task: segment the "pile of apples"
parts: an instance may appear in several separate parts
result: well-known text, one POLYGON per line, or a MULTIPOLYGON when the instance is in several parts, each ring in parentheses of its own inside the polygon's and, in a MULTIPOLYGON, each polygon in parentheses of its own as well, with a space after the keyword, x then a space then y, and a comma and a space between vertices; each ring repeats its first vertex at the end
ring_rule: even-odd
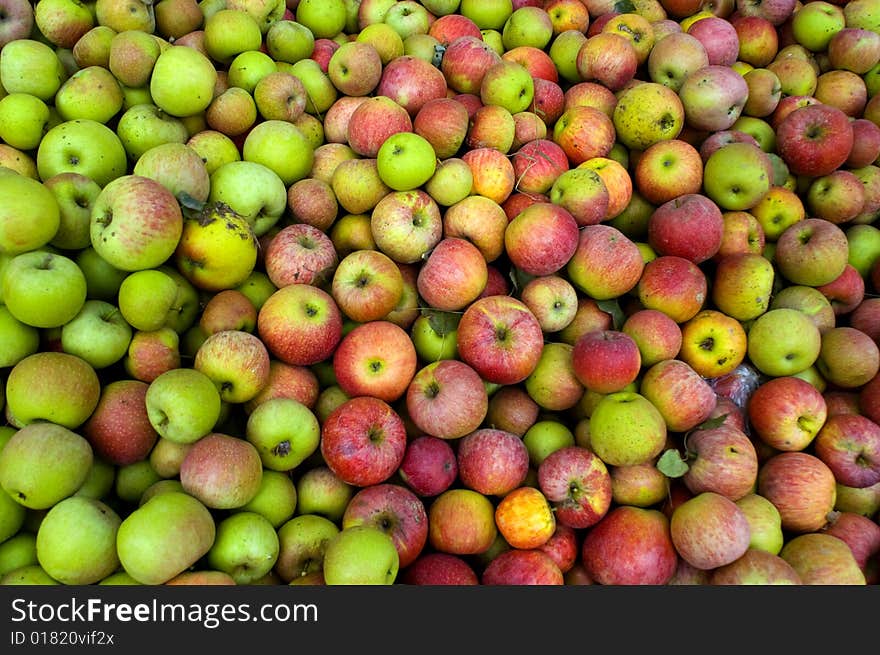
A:
POLYGON ((880 198, 880 0, 38 0, 0 0, 0 475, 0 584, 442 584, 465 585, 878 584, 880 560, 880 198))

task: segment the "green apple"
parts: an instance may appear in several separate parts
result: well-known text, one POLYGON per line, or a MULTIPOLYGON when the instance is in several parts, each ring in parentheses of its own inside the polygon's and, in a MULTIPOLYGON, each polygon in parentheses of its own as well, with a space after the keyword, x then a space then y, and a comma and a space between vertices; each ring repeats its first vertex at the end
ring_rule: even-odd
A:
POLYGON ((145 489, 138 502, 138 506, 141 506, 147 502, 153 497, 162 493, 177 492, 185 492, 182 484, 179 479, 161 479, 153 483, 145 489))
POLYGON ((706 194, 724 211, 748 210, 756 205, 764 196, 772 185, 772 166, 764 151, 752 143, 737 142, 724 145, 711 154, 705 162, 703 176, 703 187, 706 194))
POLYGON ((18 430, 0 452, 0 486, 14 501, 29 509, 47 509, 73 494, 85 480, 93 461, 93 453, 90 445, 82 436, 58 424, 47 422, 30 424, 18 430))
POLYGON ((756 493, 749 493, 735 501, 745 515, 751 529, 750 548, 761 550, 774 554, 778 554, 784 542, 784 535, 781 525, 781 519, 778 508, 766 498, 756 493))
POLYGON ((462 159, 455 157, 451 157, 437 162, 434 173, 424 186, 425 190, 435 201, 439 206, 449 207, 469 196, 473 183, 473 176, 470 166, 462 159))
POLYGON ((309 408, 293 398, 273 398, 259 404, 248 417, 246 427, 246 438, 257 448, 264 468, 277 471, 289 471, 298 466, 317 449, 320 441, 320 426, 316 416, 309 408))
MULTIPOLYGON (((9 539, 18 533, 24 523, 26 514, 26 510, 25 506, 17 502, 8 493, 4 492, 0 495, 0 548, 9 539)), ((0 575, 5 572, 2 568, 2 556, 0 556, 0 575)))
POLYGON ((4 199, 0 209, 0 254, 15 255, 40 248, 51 241, 60 227, 60 208, 58 202, 50 189, 39 181, 17 173, 0 174, 0 194, 4 199))
POLYGON ((185 144, 191 147, 197 153, 204 163, 209 176, 222 164, 241 160, 241 154, 237 146, 230 137, 216 130, 204 130, 192 135, 185 144))
POLYGON ((552 41, 547 51, 556 68, 561 79, 574 85, 582 81, 577 68, 577 55, 581 46, 587 37, 584 33, 576 29, 567 29, 557 35, 552 41))
POLYGON ((86 479, 73 495, 92 499, 101 500, 107 498, 112 491, 115 483, 116 473, 116 466, 105 460, 95 457, 86 479))
POLYGON ((90 246, 89 226, 91 209, 101 190, 100 186, 92 179, 78 173, 67 172, 60 173, 45 180, 44 184, 54 195, 58 204, 60 221, 59 228, 49 243, 53 246, 65 250, 79 251, 90 246))
POLYGON ((268 29, 264 39, 267 52, 275 61, 293 64, 302 59, 309 58, 313 52, 315 39, 314 34, 304 25, 293 20, 286 19, 274 22, 268 29))
POLYGON ((54 98, 54 105, 63 120, 88 119, 105 124, 121 110, 123 105, 123 93, 118 81, 110 71, 100 66, 90 66, 76 71, 61 85, 54 98))
POLYGON ((366 525, 343 528, 327 543, 324 555, 323 570, 326 585, 392 585, 397 577, 399 566, 399 555, 393 541, 389 535, 378 528, 366 525))
POLYGON ((258 312, 266 301, 277 289, 265 271, 255 270, 235 289, 242 293, 247 297, 258 312))
POLYGON ((178 284, 169 274, 160 269, 146 269, 132 272, 123 281, 118 290, 118 309, 125 321, 137 330, 152 331, 168 325, 170 313, 174 311, 178 295, 178 284))
MULTIPOLYGON (((32 565, 38 565, 36 554, 36 535, 29 532, 20 532, 0 542, 0 577, 17 568, 32 565)), ((26 510, 10 499, 9 501, 23 512, 26 510)))
POLYGON ((555 419, 543 419, 537 421, 530 426, 522 436, 523 441, 527 449, 531 466, 537 469, 546 457, 553 452, 562 448, 575 445, 575 439, 572 430, 564 423, 555 419))
POLYGON ((151 149, 162 144, 173 143, 184 144, 189 138, 189 134, 185 125, 179 117, 169 114, 154 104, 143 103, 134 105, 125 110, 119 118, 116 127, 116 132, 130 160, 134 163, 145 153, 151 149))
POLYGON ((337 522, 342 518, 344 511, 355 491, 354 487, 345 482, 324 464, 308 469, 302 473, 296 483, 297 495, 297 510, 299 514, 308 515, 319 515, 329 520, 337 522))
POLYGON ((73 496, 60 501, 49 510, 41 523, 36 536, 36 549, 38 562, 49 575, 63 584, 84 585, 95 583, 115 571, 120 565, 116 550, 116 538, 121 519, 116 512, 102 501, 78 496, 73 496))
POLYGON ((256 495, 247 503, 239 508, 233 509, 233 512, 247 511, 256 513, 265 517, 276 530, 292 518, 296 510, 297 496, 295 483, 287 472, 264 469, 261 479, 260 487, 256 495))
POLYGON ((249 132, 244 141, 242 155, 244 160, 262 164, 277 174, 284 184, 288 186, 309 175, 314 161, 314 150, 302 132, 290 122, 275 119, 262 121, 249 132))
POLYGON ((376 159, 378 174, 383 183, 392 189, 402 191, 415 189, 426 183, 435 174, 437 159, 433 147, 424 137, 412 132, 399 132, 388 137, 379 148, 376 159))
POLYGON ((207 554, 207 562, 211 568, 227 573, 239 584, 251 584, 271 571, 279 555, 279 539, 275 529, 266 517, 255 512, 236 512, 217 523, 216 537, 207 554))
POLYGON ((502 60, 493 64, 486 70, 481 82, 479 92, 481 100, 484 105, 496 105, 507 109, 511 115, 528 110, 534 99, 534 81, 528 69, 518 62, 506 60, 502 60))
POLYGON ((218 422, 221 412, 221 401, 219 392, 211 379, 205 374, 193 368, 177 368, 166 371, 150 382, 145 399, 148 417, 151 424, 161 437, 175 443, 186 444, 193 443, 210 432, 218 422))
POLYGON ((301 0, 296 6, 295 13, 296 21, 309 29, 316 39, 321 38, 332 38, 342 32, 346 24, 347 16, 344 0, 301 0))
POLYGON ((32 150, 38 146, 45 132, 48 128, 51 113, 49 108, 43 100, 29 93, 17 92, 6 95, 0 99, 0 139, 9 145, 20 150, 32 150))
POLYGON ((532 47, 543 50, 547 47, 554 35, 554 29, 549 15, 543 7, 523 6, 515 9, 507 19, 502 27, 502 43, 506 51, 519 47, 532 47))
POLYGON ((197 499, 184 493, 172 492, 157 495, 127 516, 120 525, 117 532, 117 550, 121 565, 127 573, 141 584, 161 584, 193 565, 208 552, 214 542, 216 531, 214 519, 209 510, 197 499))
POLYGON ((633 391, 620 391, 603 396, 596 404, 590 417, 590 442, 592 450, 607 464, 617 466, 640 464, 651 460, 661 452, 666 443, 667 433, 665 420, 656 407, 645 396, 633 391))
POLYGON ((171 45, 160 54, 154 66, 150 81, 150 93, 156 105, 164 111, 174 116, 183 117, 196 115, 205 110, 212 100, 217 79, 217 71, 212 61, 204 54, 196 49, 180 45, 171 45))
POLYGON ((470 19, 481 29, 490 29, 501 30, 514 10, 512 0, 461 0, 458 11, 464 16, 470 19))
POLYGON ((37 148, 36 163, 40 178, 44 180, 63 172, 75 172, 90 178, 103 188, 112 180, 125 174, 128 166, 126 151, 119 136, 107 125, 88 119, 76 119, 59 123, 48 130, 37 148))
POLYGON ((417 317, 410 328, 410 336, 417 354, 422 361, 433 362, 445 359, 453 359, 457 357, 457 330, 458 314, 443 312, 424 313, 417 317))
POLYGON ((659 83, 648 81, 620 91, 617 102, 612 113, 612 117, 619 142, 631 150, 645 150, 661 140, 669 140, 677 138, 685 124, 685 115, 684 108, 676 92, 669 87, 659 83))
POLYGON ((61 327, 61 343, 63 351, 80 357, 96 369, 103 369, 121 360, 126 354, 133 334, 132 327, 120 312, 118 307, 109 302, 96 299, 87 299, 78 313, 61 327))
POLYGON ((247 220, 256 236, 261 236, 276 224, 287 208, 287 191, 284 183, 278 173, 266 165, 257 161, 248 161, 241 160, 227 162, 217 167, 210 175, 210 190, 208 202, 225 204, 233 211, 247 220))
POLYGON ((0 367, 9 367, 13 366, 25 357, 38 351, 40 344, 40 332, 38 328, 25 324, 14 317, 5 305, 0 305, 0 367))
POLYGON ((9 571, 0 578, 0 586, 13 585, 59 585, 60 583, 52 578, 37 564, 28 565, 9 571))
POLYGON ((53 98, 67 76, 61 61, 53 48, 42 41, 25 38, 12 41, 3 46, 3 55, 0 59, 0 83, 7 93, 28 93, 48 103, 53 98))
POLYGON ((748 356, 752 364, 763 374, 775 377, 800 373, 815 363, 819 355, 821 346, 821 334, 815 323, 805 314, 799 310, 788 308, 769 309, 755 319, 748 330, 748 356))
POLYGON ((194 325, 199 317, 202 300, 199 290, 180 272, 170 264, 164 264, 158 269, 173 279, 177 285, 177 295, 167 317, 166 326, 181 334, 194 325))
POLYGON ((732 253, 721 258, 717 265, 715 280, 711 290, 712 300, 720 311, 740 321, 748 321, 758 317, 766 311, 770 305, 775 277, 775 270, 772 263, 760 254, 751 252, 732 253))
POLYGON ((234 9, 226 8, 212 14, 203 21, 205 51, 212 60, 224 65, 228 64, 240 53, 259 49, 262 42, 262 34, 260 26, 254 18, 248 13, 234 9))
POLYGON ((847 26, 846 19, 843 7, 821 0, 811 0, 791 14, 791 31, 795 42, 812 52, 823 52, 827 50, 828 43, 835 34, 847 26))
POLYGON ((279 554, 275 569, 283 581, 289 582, 311 573, 322 571, 325 550, 328 543, 340 530, 336 523, 321 515, 310 513, 301 513, 282 524, 277 531, 279 542, 279 554))
POLYGON ((17 255, 10 260, 4 271, 2 296, 10 313, 21 322, 39 328, 60 327, 76 316, 85 302, 87 290, 85 276, 73 260, 63 255, 34 250, 17 255))
POLYGON ((178 477, 181 463, 186 454, 191 446, 191 443, 182 443, 173 441, 163 437, 159 437, 149 455, 149 461, 152 468, 159 474, 161 478, 170 479, 178 477))
POLYGON ((845 231, 849 247, 848 263, 854 267, 864 278, 868 277, 873 266, 880 257, 880 229, 874 225, 864 223, 849 226, 845 231))
POLYGON ((136 505, 149 487, 161 479, 148 460, 140 460, 132 463, 118 466, 113 488, 114 496, 126 503, 136 505))
POLYGON ((293 63, 288 70, 298 78, 299 78, 306 90, 308 99, 305 111, 317 116, 323 116, 336 100, 339 94, 329 77, 323 70, 316 60, 307 57, 293 63))
POLYGON ((261 79, 278 70, 276 63, 269 55, 260 50, 250 50, 238 54, 228 65, 227 74, 228 86, 237 87, 246 91, 251 97, 257 84, 261 79))
POLYGON ((89 246, 77 252, 74 260, 79 267, 86 279, 87 289, 87 298, 98 299, 109 301, 115 301, 122 282, 130 272, 115 267, 99 255, 93 247, 89 246))

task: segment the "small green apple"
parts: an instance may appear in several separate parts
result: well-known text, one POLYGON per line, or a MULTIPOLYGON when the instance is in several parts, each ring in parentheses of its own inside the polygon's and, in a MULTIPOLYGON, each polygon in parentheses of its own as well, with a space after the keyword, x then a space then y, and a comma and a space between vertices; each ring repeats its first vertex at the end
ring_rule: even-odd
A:
POLYGON ((393 541, 389 535, 378 528, 366 525, 343 528, 327 544, 324 556, 323 569, 326 585, 392 585, 397 577, 399 565, 399 555, 393 541))
POLYGON ((0 194, 4 199, 0 209, 0 254, 15 255, 40 248, 51 241, 60 227, 60 208, 57 200, 49 188, 39 181, 17 173, 0 174, 0 194))
POLYGON ((320 426, 317 418, 309 408, 293 398, 273 398, 259 404, 248 417, 246 427, 246 437, 257 449, 265 469, 280 471, 290 471, 299 465, 317 449, 320 442, 320 426))
POLYGON ((103 369, 121 360, 126 354, 133 334, 132 327, 120 312, 119 308, 109 302, 95 299, 87 299, 78 313, 61 327, 61 344, 64 351, 80 357, 96 369, 103 369))
POLYGON ((418 188, 427 182, 435 174, 437 159, 433 147, 424 137, 412 132, 399 132, 388 137, 379 148, 376 159, 378 174, 383 183, 392 189, 402 191, 418 188))
POLYGON ((211 431, 219 420, 221 412, 221 399, 216 386, 207 375, 193 368, 176 368, 162 373, 151 382, 145 399, 149 421, 162 438, 181 444, 193 443, 211 431))
POLYGON ((279 540, 276 530, 266 517, 255 512, 247 511, 231 514, 217 524, 216 537, 207 554, 207 561, 211 568, 227 573, 239 584, 250 584, 270 572, 274 566, 279 554, 279 540))

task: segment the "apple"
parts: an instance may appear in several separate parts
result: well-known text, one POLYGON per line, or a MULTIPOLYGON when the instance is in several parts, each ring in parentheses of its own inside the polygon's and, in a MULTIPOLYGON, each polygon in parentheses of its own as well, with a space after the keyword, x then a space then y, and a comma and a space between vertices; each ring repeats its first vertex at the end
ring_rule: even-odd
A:
POLYGON ((369 396, 357 396, 349 399, 332 411, 322 424, 320 452, 329 467, 346 483, 362 487, 384 482, 398 469, 406 448, 406 430, 402 419, 394 409, 381 399, 369 396))
POLYGON ((418 370, 408 383, 406 394, 407 414, 417 428, 428 435, 443 439, 458 439, 476 430, 482 423, 488 410, 488 395, 482 380, 475 370, 464 362, 454 359, 444 359, 426 365, 418 370))
POLYGON ((845 163, 853 146, 853 132, 849 116, 839 108, 821 102, 798 108, 786 115, 775 128, 777 151, 793 174, 814 177, 828 174, 845 163))
POLYGON ((645 262, 636 244, 618 229, 605 223, 582 226, 579 230, 577 246, 566 265, 566 271, 572 284, 591 298, 598 300, 607 300, 619 297, 635 289, 642 279, 645 262))
POLYGON ((777 554, 750 548, 742 556, 730 563, 716 568, 710 573, 709 584, 714 585, 799 585, 803 584, 800 576, 791 564, 777 554))
POLYGON ((456 38, 447 45, 440 65, 440 69, 448 88, 458 93, 467 93, 479 95, 482 80, 488 68, 502 60, 500 54, 494 50, 480 37, 473 35, 463 35, 456 38))
POLYGON ((714 569, 734 562, 749 549, 750 527, 743 511, 729 498, 713 491, 703 491, 684 501, 674 509, 670 518, 670 535, 674 546, 679 555, 695 568, 706 570, 714 569))
POLYGON ((519 436, 496 428, 480 428, 466 435, 458 442, 456 451, 458 478, 466 488, 472 489, 486 496, 504 496, 523 483, 528 470, 529 460, 527 449, 519 436))
POLYGON ((84 437, 57 423, 51 422, 40 422, 27 425, 15 431, 0 452, 0 486, 8 497, 24 508, 35 510, 49 509, 60 501, 73 495, 85 481, 94 461, 94 455, 90 445, 84 437))
POLYGON ((818 358, 821 347, 821 335, 817 326, 808 316, 798 310, 784 307, 766 311, 755 319, 748 332, 748 356, 752 364, 762 373, 774 377, 797 374, 812 366, 818 358))
POLYGON ((6 15, 0 36, 0 47, 4 46, 11 41, 27 38, 30 34, 35 25, 35 16, 33 8, 31 4, 22 0, 13 0, 4 4, 6 15))
POLYGON ((703 162, 698 150, 688 142, 678 138, 662 140, 648 146, 636 161, 632 179, 640 193, 650 204, 661 205, 678 197, 701 193, 703 181, 703 162))
POLYGON ((788 375, 767 379, 757 387, 749 397, 746 407, 751 428, 759 439, 776 450, 783 451, 801 451, 811 444, 828 418, 827 404, 824 395, 810 383, 800 378, 788 375))
POLYGON ((553 506, 556 519, 560 524, 576 529, 590 527, 599 522, 609 510, 612 500, 612 478, 604 462, 590 450, 576 445, 571 445, 559 449, 549 454, 538 466, 538 477, 539 487, 553 506))
POLYGON ((694 495, 709 491, 736 501, 752 491, 756 483, 759 464, 757 452, 751 440, 742 430, 725 425, 693 431, 685 440, 687 470, 682 477, 683 482, 694 495))
POLYGON ((63 351, 78 356, 97 369, 103 369, 121 360, 126 354, 133 334, 132 328, 126 321, 116 306, 103 300, 86 299, 78 313, 61 327, 61 344, 63 351))
POLYGON ((455 555, 478 555, 489 550, 499 533, 494 518, 495 509, 491 501, 483 494, 468 488, 450 488, 439 494, 427 508, 429 532, 428 542, 434 551, 455 555))
POLYGON ((865 576, 847 543, 834 535, 818 532, 797 535, 788 540, 778 555, 791 565, 805 585, 865 586, 866 582, 865 576))
POLYGON ((694 129, 712 132, 729 129, 740 116, 748 98, 749 88, 744 78, 731 67, 719 64, 710 64, 689 73, 680 86, 678 94, 684 108, 686 124, 694 129))
POLYGON ((164 326, 156 330, 150 331, 136 330, 132 336, 127 353, 123 360, 124 369, 131 377, 146 382, 151 382, 162 373, 181 366, 180 336, 172 327, 164 326))
POLYGON ((390 536, 397 550, 402 567, 405 568, 414 562, 421 553, 428 539, 428 526, 427 513, 421 500, 409 488, 391 483, 381 483, 360 489, 351 498, 342 517, 341 526, 342 530, 357 526, 369 526, 379 529, 390 536))
POLYGON ((841 539, 848 544, 859 566, 864 570, 869 563, 871 557, 875 556, 880 549, 880 526, 865 516, 852 512, 843 512, 838 513, 823 531, 841 539))
POLYGON ((334 299, 329 293, 311 285, 291 285, 278 289, 268 298, 259 311, 257 319, 257 334, 273 356, 288 364, 309 366, 329 358, 342 338, 342 315, 334 299))
POLYGON ((831 469, 837 482, 849 486, 860 488, 868 487, 880 481, 880 467, 875 459, 880 437, 880 427, 873 420, 858 414, 835 414, 827 418, 814 439, 813 453, 831 469))
POLYGON ((641 371, 641 355, 636 341, 626 333, 618 330, 593 330, 582 335, 575 341, 571 354, 573 372, 586 389, 603 394, 621 391, 628 385, 634 382, 641 371))
POLYGON ((680 195, 659 205, 651 215, 647 225, 649 245, 660 255, 669 255, 681 257, 697 264, 712 258, 720 247, 723 234, 723 220, 721 207, 710 197, 701 193, 693 193, 680 195))
POLYGON ((240 507, 251 501, 259 490, 263 471, 261 459, 256 447, 247 440, 217 432, 212 432, 195 441, 188 450, 181 463, 180 478, 184 491, 200 500, 206 507, 220 509, 232 509, 240 507))
POLYGON ((634 340, 639 350, 642 366, 649 367, 662 360, 676 358, 681 348, 683 340, 681 328, 674 320, 661 311, 653 309, 639 309, 628 316, 625 320, 620 329, 634 340))
POLYGON ((664 420, 668 430, 675 432, 685 432, 694 428, 708 419, 716 403, 716 395, 710 384, 682 359, 669 359, 654 364, 643 373, 639 385, 639 393, 654 405, 664 420))
POLYGON ((72 320, 80 313, 86 301, 87 289, 85 276, 75 262, 68 257, 43 250, 33 250, 13 256, 3 268, 2 299, 10 315, 22 324, 36 328, 60 327, 72 320))
POLYGON ((420 188, 406 191, 393 191, 382 198, 372 210, 370 220, 370 230, 378 249, 397 263, 414 263, 419 261, 437 245, 443 235, 443 221, 438 204, 430 194, 420 188))
POLYGON ((581 561, 588 576, 598 584, 607 585, 665 585, 672 579, 677 567, 679 556, 671 539, 669 518, 657 509, 622 505, 611 508, 601 520, 585 533, 581 546, 581 561))
POLYGON ((399 555, 393 539, 387 533, 376 527, 368 525, 355 525, 341 530, 327 542, 324 553, 323 570, 326 585, 390 585, 395 582, 399 569, 399 555))
POLYGON ((822 333, 820 351, 815 363, 824 379, 842 389, 857 389, 868 383, 877 373, 880 363, 880 352, 875 341, 868 335, 853 327, 843 325, 830 328, 822 333))
POLYGON ((661 413, 646 397, 634 391, 625 390, 602 395, 594 406, 590 415, 590 447, 608 466, 623 466, 644 463, 659 455, 666 443, 667 437, 666 424, 661 413))
POLYGON ((521 300, 526 304, 539 322, 543 331, 547 333, 558 332, 567 326, 574 318, 577 307, 577 293, 571 282, 567 278, 554 274, 536 277, 525 284, 520 293, 521 300))
MULTIPOLYGON (((443 236, 462 238, 472 243, 481 253, 487 264, 496 261, 504 252, 504 238, 510 220, 504 207, 488 197, 480 195, 469 195, 445 209, 442 216, 443 236)), ((464 160, 454 159, 445 162, 464 160)))
POLYGON ((472 566, 466 560, 459 556, 440 552, 424 552, 401 573, 400 583, 410 585, 466 585, 470 586, 480 584, 478 577, 472 566))
POLYGON ((779 510, 783 529, 791 533, 801 533, 814 532, 822 528, 828 521, 828 515, 834 508, 836 492, 836 481, 830 468, 819 458, 809 452, 779 452, 768 459, 760 466, 757 483, 757 493, 766 498, 779 510))
POLYGON ((320 286, 332 278, 340 259, 329 236, 322 230, 306 223, 294 223, 283 227, 272 236, 263 254, 264 267, 272 283, 278 288, 294 284, 306 284, 320 286))
POLYGON ((50 113, 48 105, 37 97, 27 93, 18 92, 5 95, 0 99, 0 115, 3 119, 3 123, 0 129, 0 137, 8 145, 21 150, 32 150, 38 146, 45 131, 49 129, 50 113))
POLYGON ((3 44, 4 56, 0 71, 0 82, 7 93, 30 93, 45 102, 51 100, 67 77, 61 61, 52 46, 43 41, 25 37, 3 44))
POLYGON ((434 497, 447 490, 457 478, 458 466, 455 452, 447 439, 429 435, 420 435, 408 442, 398 472, 402 480, 419 497, 434 497))
POLYGON ((381 95, 368 98, 356 107, 349 118, 347 133, 347 142, 354 152, 364 157, 375 158, 381 146, 390 136, 399 132, 412 132, 414 128, 413 120, 405 109, 390 98, 381 95))
POLYGON ((469 127, 469 118, 466 108, 458 101, 451 98, 444 97, 429 100, 421 107, 412 120, 412 130, 427 140, 433 148, 438 159, 445 160, 455 155, 463 144, 469 127))
POLYGON ((634 289, 643 307, 647 309, 654 309, 664 312, 677 323, 683 323, 692 318, 702 309, 707 298, 708 282, 705 274, 694 262, 676 255, 661 255, 645 263, 643 259, 643 268, 634 289))
POLYGON ((224 330, 207 336, 195 353, 193 367, 211 378, 220 393, 221 399, 227 402, 243 403, 253 398, 265 385, 268 379, 270 357, 267 348, 257 336, 245 330, 224 330))
POLYGON ((563 149, 572 167, 577 166, 591 159, 607 157, 615 141, 616 132, 612 118, 596 107, 583 105, 573 105, 564 111, 553 125, 552 140, 563 149))
POLYGON ((522 387, 506 385, 500 388, 490 396, 485 422, 488 427, 494 427, 523 436, 536 421, 540 411, 540 407, 522 387))
POLYGON ((634 79, 639 65, 639 54, 631 40, 619 33, 602 31, 588 36, 581 44, 575 56, 575 67, 579 75, 579 82, 595 82, 614 92, 622 90, 628 83, 634 79))
POLYGON ((63 121, 50 127, 37 146, 36 163, 40 179, 45 180, 57 174, 65 172, 75 172, 90 178, 103 188, 111 181, 125 174, 127 167, 126 152, 119 135, 107 126, 91 119, 75 119, 68 121, 63 121), (100 156, 94 155, 96 144, 100 144, 100 156))

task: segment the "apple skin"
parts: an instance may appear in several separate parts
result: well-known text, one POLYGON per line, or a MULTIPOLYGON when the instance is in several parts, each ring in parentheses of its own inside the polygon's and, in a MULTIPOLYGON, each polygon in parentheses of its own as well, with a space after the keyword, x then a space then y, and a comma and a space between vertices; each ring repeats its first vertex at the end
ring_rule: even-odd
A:
POLYGON ((543 332, 536 318, 522 301, 510 296, 494 295, 474 300, 464 311, 458 325, 457 337, 460 359, 475 369, 484 380, 497 384, 515 384, 523 381, 532 373, 539 362, 544 340, 543 332))
POLYGON ((276 290, 265 302, 258 313, 257 322, 257 334, 274 356, 287 364, 308 366, 324 360, 331 356, 342 337, 342 314, 332 296, 322 289, 309 285, 290 285, 276 290))
POLYGON ((834 509, 836 494, 836 481, 830 468, 820 459, 811 453, 799 452, 782 452, 774 455, 765 461, 759 470, 757 484, 757 492, 772 502, 779 510, 783 529, 791 533, 801 533, 814 532, 822 528, 828 521, 828 514, 834 509))
POLYGON ((778 555, 791 565, 801 578, 803 585, 813 585, 864 586, 866 582, 865 576, 848 545, 845 541, 833 535, 820 532, 797 534, 786 542, 778 555))
POLYGON ((595 525, 584 536, 581 547, 581 560, 589 577, 599 584, 608 585, 665 585, 672 577, 676 570, 679 557, 671 540, 669 520, 660 510, 622 505, 613 508, 595 525))
POLYGON ((268 380, 270 355, 265 345, 255 334, 241 330, 224 330, 208 336, 196 351, 192 367, 206 374, 218 388, 222 400, 232 403, 244 403, 256 396, 262 389, 268 380))
POLYGON ((714 408, 716 401, 715 392, 706 380, 699 375, 692 367, 682 360, 672 359, 659 362, 643 373, 639 387, 640 393, 654 405, 663 417, 669 430, 675 432, 684 432, 695 427, 707 419, 714 408))
POLYGON ((446 96, 447 82, 441 70, 421 59, 407 55, 402 55, 387 63, 383 68, 381 77, 374 91, 375 95, 387 96, 406 109, 410 116, 414 117, 429 100, 446 96))
POLYGON ((848 262, 849 247, 844 230, 836 224, 819 218, 808 217, 787 227, 776 240, 774 260, 781 274, 791 283, 816 287, 830 283, 842 274, 848 262))
POLYGON ((873 420, 858 414, 836 414, 828 417, 816 436, 813 445, 813 453, 831 469, 837 482, 849 486, 861 488, 868 487, 880 482, 880 427, 873 420))
POLYGON ((263 255, 263 259, 266 271, 270 279, 277 288, 293 284, 311 284, 319 287, 331 279, 339 260, 336 250, 327 234, 323 231, 305 223, 296 223, 282 227, 271 239, 263 255))
POLYGON ((618 330, 593 330, 582 335, 575 341, 571 354, 573 372, 584 387, 597 393, 606 394, 619 391, 636 380, 642 368, 641 357, 638 345, 634 339, 626 333, 618 330))
POLYGON ((510 585, 564 585, 563 573, 549 555, 537 549, 513 549, 500 554, 491 560, 484 569, 480 578, 480 584, 489 586, 510 585))
POLYGON ((197 440, 188 450, 181 463, 180 478, 184 491, 198 499, 208 508, 223 509, 234 509, 247 504, 259 490, 263 468, 259 454, 255 446, 246 440, 221 433, 213 432, 197 440))
POLYGON ((849 117, 841 109, 822 103, 817 103, 795 109, 784 118, 775 129, 777 150, 793 174, 815 177, 829 174, 845 163, 853 146, 853 131, 849 117))
POLYGON ((558 272, 566 266, 578 247, 580 234, 578 224, 570 212, 561 206, 548 202, 538 202, 527 207, 509 222, 504 235, 505 250, 513 265, 529 275, 548 275, 558 272))
POLYGON ((748 98, 748 85, 742 76, 730 67, 717 64, 709 64, 690 73, 683 81, 678 93, 685 111, 686 125, 695 129, 710 132, 729 129, 740 116, 748 98))
POLYGON ((347 484, 363 487, 384 482, 398 469, 405 453, 407 438, 404 422, 394 409, 383 400, 368 396, 358 396, 345 401, 330 413, 321 426, 321 437, 320 452, 330 469, 347 484))
POLYGON ((806 380, 792 376, 782 376, 769 379, 758 386, 749 397, 746 405, 750 426, 756 436, 766 444, 779 451, 802 451, 810 445, 826 421, 828 414, 826 401, 822 393, 806 380))
POLYGON ((692 493, 697 494, 707 491, 715 492, 735 502, 752 491, 756 483, 759 466, 759 462, 756 450, 751 440, 743 431, 733 427, 722 425, 712 428, 697 430, 689 434, 685 443, 687 454, 688 469, 682 478, 685 484, 692 493))
POLYGON ((426 365, 418 370, 408 384, 405 401, 408 415, 417 428, 429 435, 442 439, 458 439, 477 429, 482 423, 488 411, 489 398, 482 380, 479 375, 471 366, 457 359, 444 359, 426 365))
POLYGON ((405 487, 390 483, 381 483, 360 489, 351 498, 342 517, 341 526, 343 530, 352 526, 369 525, 381 530, 391 537, 398 552, 400 566, 404 568, 410 565, 421 553, 427 541, 428 531, 427 513, 421 500, 411 491, 405 487))
POLYGON ((661 310, 677 323, 683 323, 692 318, 702 309, 708 295, 708 283, 705 273, 695 264, 689 260, 675 255, 661 255, 644 264, 641 275, 635 287, 636 293, 644 308, 661 310))
POLYGON ((371 396, 389 403, 394 402, 405 394, 417 369, 417 354, 408 333, 396 324, 381 320, 373 320, 358 325, 345 335, 339 343, 332 357, 333 371, 338 385, 349 396, 371 396))
POLYGON ((474 490, 465 488, 451 488, 441 493, 428 507, 429 543, 433 550, 454 555, 478 555, 490 550, 499 533, 494 518, 494 506, 487 497, 474 490))
POLYGON ((511 433, 494 428, 480 428, 462 438, 457 444, 456 455, 459 479, 465 487, 476 491, 486 496, 503 496, 522 484, 528 472, 529 464, 528 452, 521 438, 511 433))
POLYGON ((561 448, 549 454, 538 467, 537 475, 539 487, 551 503, 557 522, 574 529, 591 527, 600 521, 609 510, 612 502, 612 480, 608 469, 603 461, 589 449, 574 445, 561 448))
POLYGON ((430 252, 420 267, 417 278, 417 287, 420 295, 432 308, 448 311, 462 310, 470 305, 484 289, 488 278, 487 263, 480 250, 472 243, 464 238, 447 236, 441 239, 430 252))
POLYGON ((438 552, 424 552, 403 571, 400 578, 401 583, 411 585, 437 585, 472 586, 480 584, 478 576, 471 565, 460 556, 438 552))
POLYGON ((420 435, 409 441, 399 468, 398 473, 406 485, 419 497, 434 497, 447 490, 458 477, 458 465, 454 449, 447 440, 429 435, 420 435))
POLYGON ((644 270, 645 264, 637 245, 617 228, 604 223, 580 227, 577 246, 566 266, 566 271, 572 283, 591 298, 598 300, 605 300, 619 297, 635 288, 639 282, 644 270))
POLYGON ((681 195, 658 206, 651 215, 648 224, 648 242, 659 255, 671 255, 683 257, 694 263, 699 264, 713 257, 720 247, 723 234, 723 219, 721 210, 717 204, 707 196, 699 193, 681 195))
POLYGON ((704 570, 711 570, 730 563, 742 556, 749 547, 750 527, 743 511, 730 499, 720 494, 709 491, 703 491, 686 500, 674 509, 670 518, 670 530, 671 538, 678 554, 696 568, 704 570))
POLYGON ((100 399, 92 414, 82 427, 82 434, 90 443, 97 456, 117 465, 127 465, 146 458, 159 438, 148 418, 145 399, 149 384, 138 380, 116 380, 103 386, 100 399))

